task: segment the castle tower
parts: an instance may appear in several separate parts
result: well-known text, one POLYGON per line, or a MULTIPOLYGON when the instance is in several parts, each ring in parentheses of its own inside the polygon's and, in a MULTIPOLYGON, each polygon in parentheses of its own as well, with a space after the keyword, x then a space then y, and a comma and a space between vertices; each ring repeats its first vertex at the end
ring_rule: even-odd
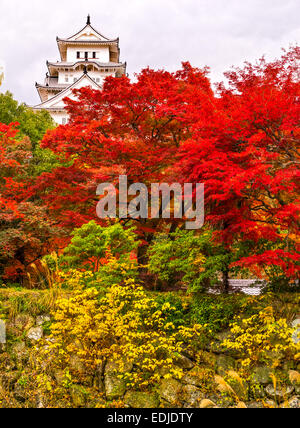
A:
POLYGON ((120 63, 120 59, 119 38, 112 40, 107 38, 92 27, 89 15, 86 24, 84 28, 74 35, 66 39, 56 38, 61 59, 57 62, 47 62, 48 71, 43 85, 36 83, 37 90, 41 99, 41 103, 32 108, 35 110, 47 110, 51 115, 56 123, 61 124, 65 124, 68 120, 68 116, 64 108, 63 98, 68 97, 74 100, 73 90, 88 86, 94 89, 100 89, 103 83, 104 79, 108 76, 120 77, 126 73, 126 63, 120 63))

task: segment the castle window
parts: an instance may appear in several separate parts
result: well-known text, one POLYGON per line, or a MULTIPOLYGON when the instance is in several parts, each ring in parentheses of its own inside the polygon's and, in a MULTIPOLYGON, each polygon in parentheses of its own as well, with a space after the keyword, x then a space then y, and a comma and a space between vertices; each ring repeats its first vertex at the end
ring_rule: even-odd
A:
POLYGON ((80 59, 80 55, 81 56, 79 51, 78 53, 77 51, 77 59, 80 59))
POLYGON ((62 125, 68 124, 67 123, 67 118, 62 118, 62 125))
POLYGON ((65 82, 68 83, 69 81, 69 79, 66 75, 65 80, 65 82))
POLYGON ((93 52, 93 58, 96 59, 96 52, 93 52))
POLYGON ((85 60, 88 61, 88 52, 85 52, 85 60))

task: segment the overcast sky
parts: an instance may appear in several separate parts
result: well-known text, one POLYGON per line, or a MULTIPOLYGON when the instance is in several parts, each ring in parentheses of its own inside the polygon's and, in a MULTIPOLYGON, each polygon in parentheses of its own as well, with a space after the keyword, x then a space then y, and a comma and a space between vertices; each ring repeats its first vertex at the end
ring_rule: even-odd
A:
POLYGON ((189 60, 194 66, 201 67, 208 65, 211 69, 212 81, 222 80, 222 73, 234 65, 241 65, 246 60, 253 60, 266 54, 268 58, 278 57, 281 53, 281 48, 300 41, 300 0, 79 0, 0 0, 0 62, 5 68, 5 81, 0 91, 10 90, 18 100, 33 105, 40 101, 34 85, 35 81, 42 83, 46 72, 46 60, 57 61, 59 57, 55 36, 69 37, 85 26, 87 13, 91 14, 92 25, 106 36, 111 38, 120 37, 121 61, 127 61, 130 75, 147 66, 154 68, 163 68, 173 71, 179 68, 182 61, 189 60))

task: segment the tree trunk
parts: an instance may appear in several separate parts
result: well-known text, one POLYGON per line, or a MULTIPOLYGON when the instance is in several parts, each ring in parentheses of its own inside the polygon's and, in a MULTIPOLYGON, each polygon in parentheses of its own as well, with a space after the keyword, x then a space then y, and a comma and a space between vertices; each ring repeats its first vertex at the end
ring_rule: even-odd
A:
POLYGON ((229 294, 229 270, 227 266, 226 268, 222 273, 223 290, 224 295, 225 294, 229 294))
POLYGON ((148 249, 148 245, 142 245, 144 246, 139 246, 137 252, 137 256, 139 268, 140 273, 144 273, 147 272, 147 268, 145 266, 148 262, 148 258, 147 253, 148 249))

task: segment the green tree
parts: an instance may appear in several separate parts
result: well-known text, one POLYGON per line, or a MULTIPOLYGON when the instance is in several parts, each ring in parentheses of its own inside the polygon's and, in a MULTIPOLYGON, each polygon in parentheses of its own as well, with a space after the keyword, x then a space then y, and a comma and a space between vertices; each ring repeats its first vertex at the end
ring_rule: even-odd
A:
POLYGON ((175 232, 168 235, 164 234, 158 235, 151 246, 148 251, 149 259, 149 263, 148 267, 150 272, 157 276, 158 280, 170 284, 178 282, 187 287, 190 291, 194 292, 201 291, 209 287, 219 283, 219 276, 224 266, 228 264, 227 255, 223 247, 214 242, 212 236, 212 231, 208 230, 200 232, 202 233, 177 229, 175 232))
POLYGON ((25 137, 29 137, 31 144, 31 150, 32 152, 30 164, 30 176, 38 176, 45 172, 49 172, 56 167, 60 166, 57 156, 51 151, 47 149, 42 149, 39 144, 48 129, 53 129, 55 125, 49 113, 46 111, 35 112, 23 103, 20 104, 15 100, 10 92, 3 93, 5 94, 0 94, 0 123, 8 124, 18 122, 19 124, 19 134, 15 137, 19 140, 21 140, 25 137))
POLYGON ((54 128, 54 123, 49 113, 45 111, 35 112, 23 103, 19 104, 13 97, 11 93, 7 91, 6 93, 0 95, 0 122, 8 125, 13 122, 17 122, 20 124, 19 128, 20 132, 20 138, 27 136, 29 137, 34 148, 43 137, 47 130, 54 128))
POLYGON ((68 268, 84 268, 96 273, 107 260, 112 257, 118 260, 119 263, 129 263, 131 253, 137 249, 139 243, 136 240, 136 236, 134 232, 134 228, 124 229, 120 223, 117 223, 108 227, 103 227, 99 225, 94 221, 92 221, 77 229, 72 232, 73 237, 69 246, 64 250, 64 254, 61 258, 61 262, 67 265, 68 268))

